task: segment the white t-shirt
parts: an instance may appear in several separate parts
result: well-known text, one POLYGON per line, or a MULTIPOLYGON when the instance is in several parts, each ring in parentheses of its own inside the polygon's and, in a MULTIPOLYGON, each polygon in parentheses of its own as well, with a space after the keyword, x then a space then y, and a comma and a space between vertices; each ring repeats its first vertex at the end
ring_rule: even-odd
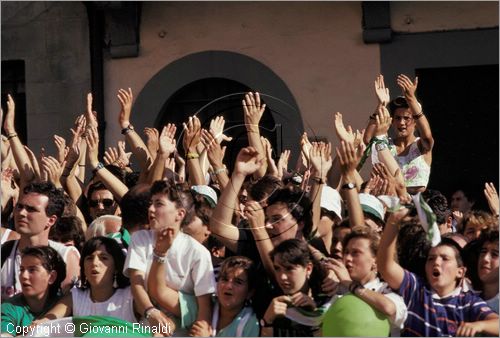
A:
POLYGON ((130 287, 117 289, 109 299, 103 302, 92 302, 90 295, 90 289, 85 289, 73 288, 71 291, 73 303, 73 316, 79 316, 98 315, 115 317, 124 320, 131 322, 137 322, 133 308, 133 298, 130 287))
MULTIPOLYGON (((16 240, 9 256, 5 261, 2 267, 0 280, 1 282, 1 295, 2 299, 9 298, 17 294, 22 292, 19 276, 21 260, 21 254, 18 248, 19 241, 16 240)), ((62 258, 66 264, 68 255, 71 251, 79 251, 73 246, 66 246, 60 243, 48 239, 48 246, 56 250, 62 258)))
MULTIPOLYGON (((215 293, 215 281, 213 268, 209 251, 201 244, 190 236, 179 231, 166 255, 166 280, 167 286, 175 290, 198 296, 215 293)), ((146 282, 148 277, 152 261, 154 244, 156 240, 156 234, 151 230, 141 230, 133 233, 124 266, 124 275, 129 276, 128 269, 135 269, 144 273, 146 282)), ((147 282, 145 286, 147 290, 147 282)))

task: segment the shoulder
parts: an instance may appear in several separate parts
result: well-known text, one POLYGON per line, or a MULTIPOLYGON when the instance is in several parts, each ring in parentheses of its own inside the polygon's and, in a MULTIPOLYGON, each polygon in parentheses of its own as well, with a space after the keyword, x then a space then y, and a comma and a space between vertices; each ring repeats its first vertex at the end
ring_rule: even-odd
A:
POLYGON ((144 246, 150 244, 152 245, 154 240, 154 235, 153 231, 149 230, 140 230, 135 232, 131 235, 130 244, 129 248, 132 248, 140 246, 144 246))
POLYGON ((178 234, 175 240, 177 243, 174 244, 176 250, 180 250, 185 251, 187 255, 191 255, 195 257, 201 257, 208 256, 210 259, 210 253, 207 248, 200 243, 191 236, 186 234, 181 231, 178 234))

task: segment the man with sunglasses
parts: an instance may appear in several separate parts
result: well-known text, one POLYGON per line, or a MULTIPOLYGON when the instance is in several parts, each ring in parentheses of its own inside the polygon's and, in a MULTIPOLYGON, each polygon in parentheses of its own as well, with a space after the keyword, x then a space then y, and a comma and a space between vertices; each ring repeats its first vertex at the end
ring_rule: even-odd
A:
POLYGON ((89 214, 92 220, 104 215, 116 215, 118 205, 115 200, 112 193, 107 189, 103 183, 97 182, 89 187, 88 194, 88 198, 89 214))

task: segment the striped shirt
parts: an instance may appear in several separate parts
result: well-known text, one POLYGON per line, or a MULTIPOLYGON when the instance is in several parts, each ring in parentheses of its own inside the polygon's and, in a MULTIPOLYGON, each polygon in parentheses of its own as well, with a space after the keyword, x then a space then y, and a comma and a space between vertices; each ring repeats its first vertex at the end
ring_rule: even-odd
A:
POLYGON ((458 327, 462 321, 467 322, 472 322, 484 320, 489 315, 494 313, 487 305, 485 301, 471 291, 464 292, 460 287, 449 295, 441 298, 429 288, 424 279, 406 270, 404 273, 404 278, 398 292, 403 298, 408 308, 408 316, 400 336, 425 336, 430 337, 451 336, 455 336, 458 327))

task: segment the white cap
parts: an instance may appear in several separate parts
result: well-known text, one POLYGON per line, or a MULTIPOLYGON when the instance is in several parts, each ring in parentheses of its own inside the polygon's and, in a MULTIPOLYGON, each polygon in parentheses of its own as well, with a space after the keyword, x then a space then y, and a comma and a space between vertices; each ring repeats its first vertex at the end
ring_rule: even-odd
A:
POLYGON ((341 198, 339 192, 331 187, 324 184, 322 191, 320 206, 325 209, 332 212, 342 221, 341 204, 341 198))
POLYGON ((383 203, 376 197, 370 194, 362 193, 360 193, 359 196, 360 203, 362 208, 364 212, 368 213, 374 216, 383 222, 384 220, 385 212, 383 203))
POLYGON ((216 206, 217 202, 218 202, 217 195, 214 189, 209 186, 205 185, 195 185, 190 188, 193 190, 197 193, 203 195, 208 202, 211 206, 212 208, 216 206))

